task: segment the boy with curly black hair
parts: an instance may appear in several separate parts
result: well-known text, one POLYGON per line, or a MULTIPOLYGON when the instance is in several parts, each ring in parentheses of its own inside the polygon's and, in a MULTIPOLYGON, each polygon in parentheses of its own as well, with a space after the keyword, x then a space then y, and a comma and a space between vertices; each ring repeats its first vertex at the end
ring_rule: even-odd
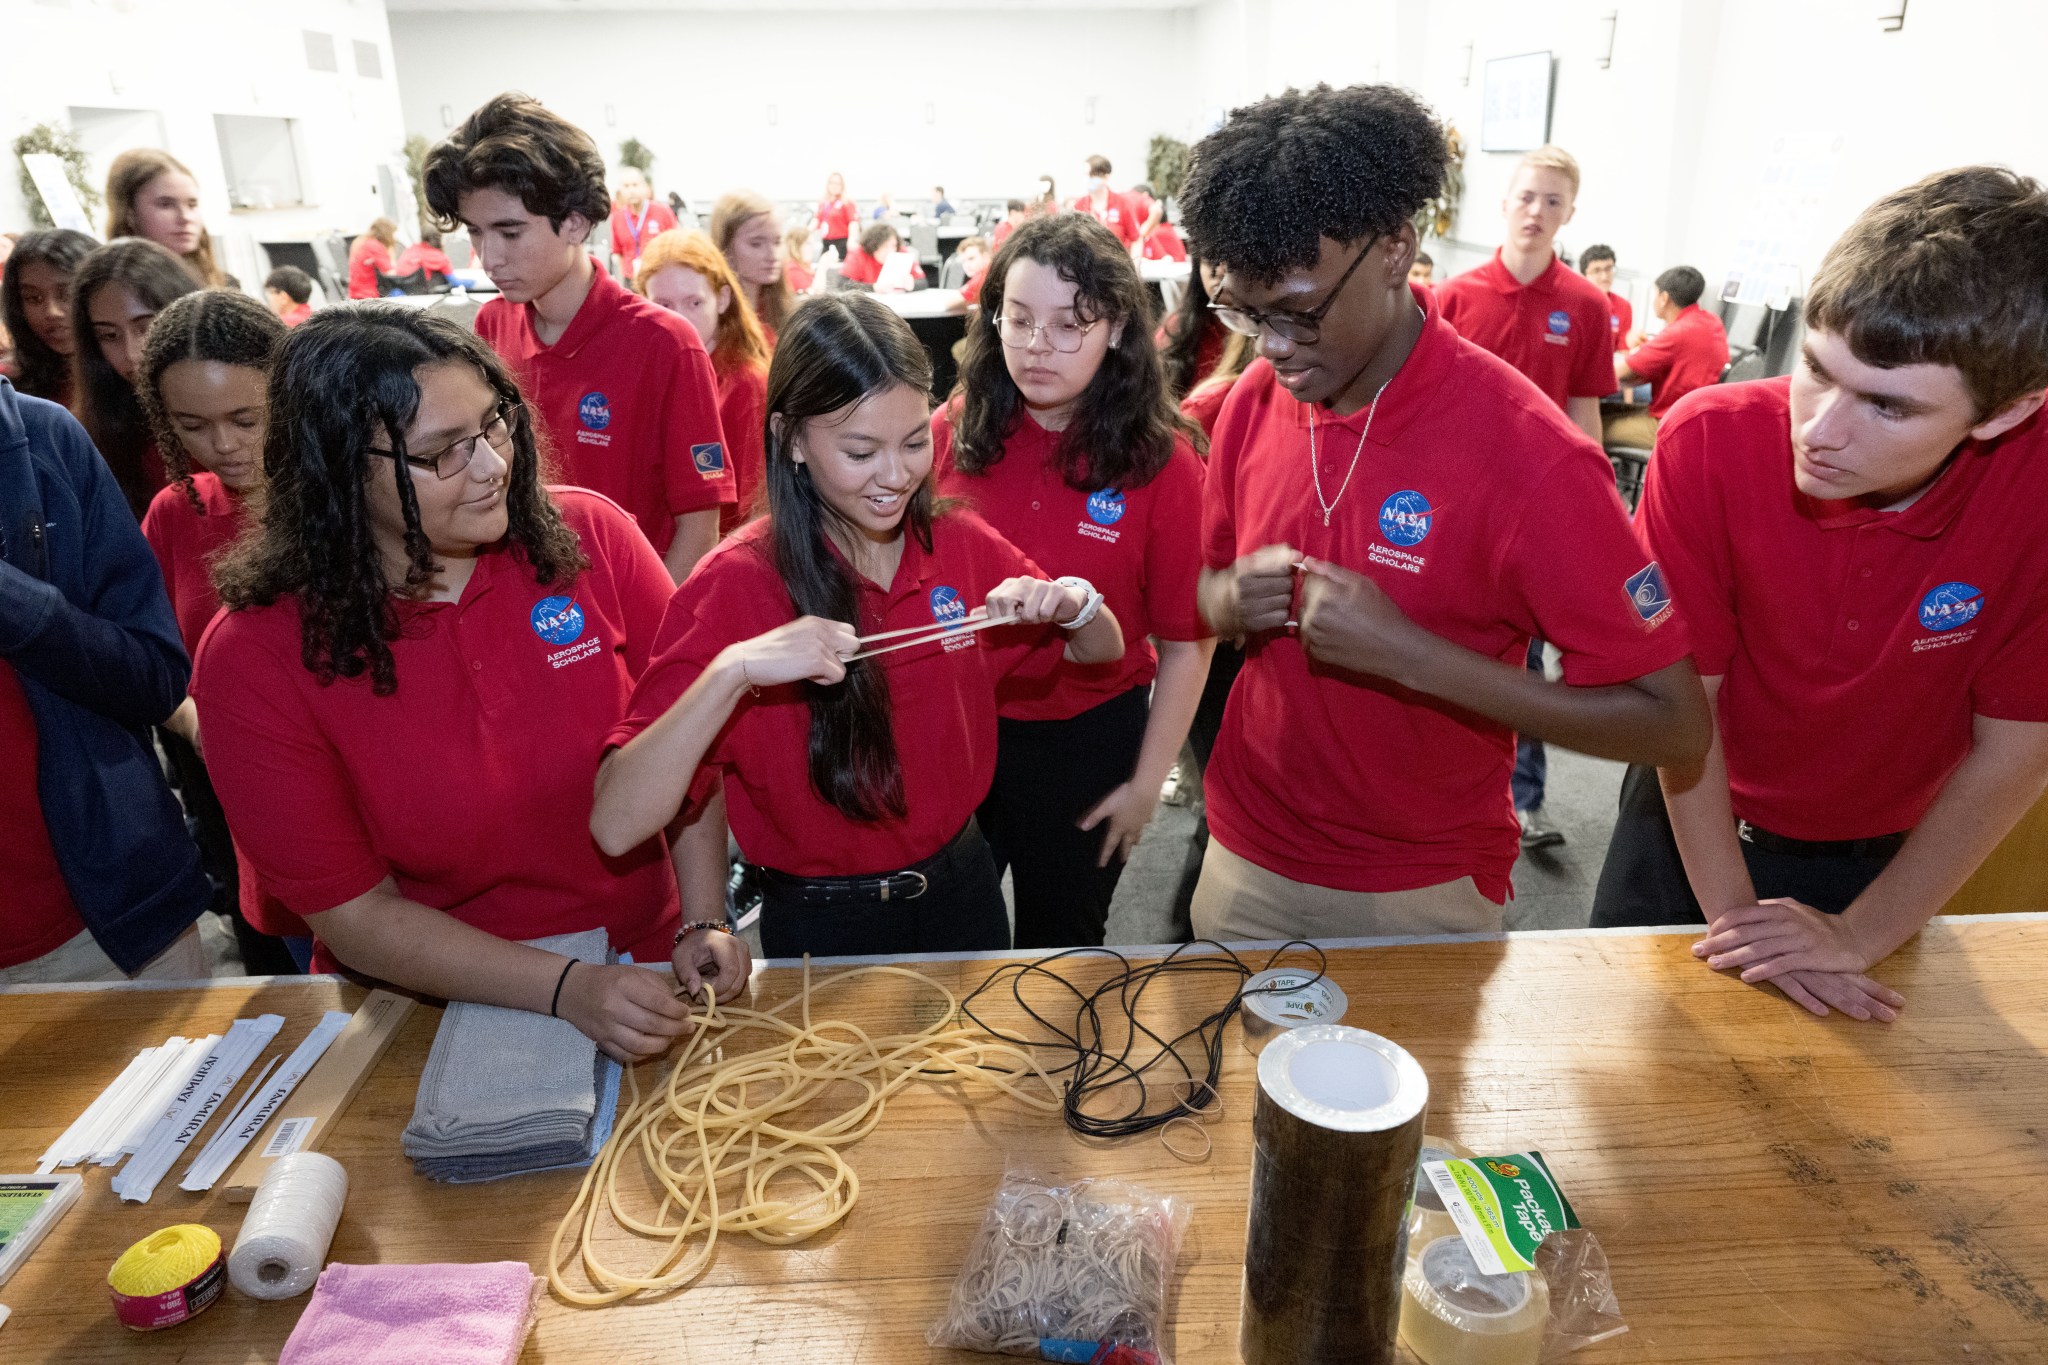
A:
POLYGON ((1440 187, 1447 151, 1439 124, 1415 98, 1390 86, 1315 87, 1245 107, 1197 147, 1181 204, 1195 253, 1224 268, 1214 307, 1232 329, 1258 337, 1259 360, 1237 382, 1214 431, 1205 499, 1202 610, 1219 635, 1245 638, 1248 650, 1206 778, 1212 839, 1192 912, 1203 936, 1248 939, 1499 930, 1519 838, 1508 791, 1516 731, 1529 731, 1590 753, 1636 761, 1693 762, 1708 743, 1707 707, 1656 567, 1636 547, 1606 462, 1559 410, 1502 361, 1459 338, 1407 276, 1418 246, 1412 216, 1440 187), (1520 667, 1529 639, 1539 633, 1564 650, 1565 686, 1520 667))
POLYGON ((612 213, 603 160, 589 136, 526 95, 502 94, 478 109, 426 157, 423 176, 428 205, 444 229, 464 224, 479 262, 501 293, 478 312, 475 329, 510 366, 538 415, 563 481, 605 493, 632 515, 679 583, 718 539, 719 507, 733 505, 736 495, 719 420, 716 377, 700 339, 687 321, 633 294, 597 265, 588 248, 591 235, 612 213))

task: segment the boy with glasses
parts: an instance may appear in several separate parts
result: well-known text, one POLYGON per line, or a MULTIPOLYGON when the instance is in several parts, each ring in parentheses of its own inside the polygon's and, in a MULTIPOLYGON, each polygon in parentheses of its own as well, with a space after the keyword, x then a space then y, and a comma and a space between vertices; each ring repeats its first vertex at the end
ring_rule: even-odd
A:
POLYGON ((1412 214, 1439 189, 1447 151, 1439 124, 1415 98, 1390 86, 1316 87, 1245 107, 1197 147, 1182 201, 1194 252, 1224 269, 1213 307, 1232 329, 1257 337, 1259 359, 1237 382, 1216 424, 1205 496, 1201 609, 1217 634, 1246 640, 1246 663, 1231 696, 1206 781, 1212 837, 1192 910, 1198 933, 1230 939, 1499 930, 1518 842, 1507 786, 1517 730, 1614 758, 1655 753, 1693 762, 1708 742, 1707 708, 1656 567, 1635 545, 1605 460, 1525 378, 1455 333, 1407 277, 1417 248, 1412 214), (1551 684, 1520 666, 1530 638, 1539 632, 1562 648, 1567 685, 1551 684))
POLYGON ((1680 400, 1661 427, 1637 524, 1687 615, 1715 711, 1716 737, 1703 762, 1631 770, 1594 906, 1594 925, 1706 923, 1697 952, 1709 967, 1772 983, 1811 1011, 1890 1020, 1901 997, 1863 976, 1937 914, 2028 809, 2048 783, 2048 544, 2039 531, 2048 496, 2048 429, 2039 413, 2048 384, 2048 274, 2018 264, 2048 262, 2048 189, 2000 167, 1974 166, 1938 174, 1880 200, 1828 251, 1806 297, 1801 359, 1790 377, 1703 388, 1680 400))

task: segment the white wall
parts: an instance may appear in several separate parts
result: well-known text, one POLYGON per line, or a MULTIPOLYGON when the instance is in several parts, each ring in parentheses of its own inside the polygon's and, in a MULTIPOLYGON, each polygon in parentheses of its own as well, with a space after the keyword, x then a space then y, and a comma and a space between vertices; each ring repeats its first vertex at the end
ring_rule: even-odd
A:
MULTIPOLYGON (((133 119, 100 115, 93 178, 103 187, 107 159, 127 146, 156 142, 191 167, 201 187, 202 209, 225 267, 253 289, 261 280, 255 241, 300 239, 329 229, 357 232, 377 213, 376 164, 399 155, 403 135, 383 0, 77 0, 0 0, 6 7, 5 41, 0 43, 0 130, 8 141, 37 122, 67 123, 71 108, 136 111, 133 119), (230 209, 214 114, 259 115, 297 120, 298 157, 307 206, 264 211, 230 209), (308 71, 303 33, 307 28, 336 37, 339 73, 308 71), (352 44, 359 39, 378 46, 382 80, 357 76, 352 44)), ((29 225, 11 154, 0 182, 0 230, 22 230, 29 225)))
POLYGON ((1669 264, 1692 263, 1718 283, 1747 238, 1780 234, 1808 277, 1831 240, 1875 197, 1941 168, 1993 160, 2048 179, 2048 121, 2037 57, 2048 45, 2048 7, 2035 0, 1958 0, 1910 6, 1904 31, 1885 34, 1876 17, 1893 5, 1835 0, 1203 0, 1192 25, 1194 57, 1210 110, 1298 84, 1386 79, 1411 87, 1466 136, 1466 189, 1453 242, 1429 245, 1442 267, 1467 268, 1499 237, 1498 206, 1517 157, 1478 150, 1486 59, 1548 48, 1557 58, 1552 137, 1580 159, 1585 178, 1576 218, 1561 236, 1568 249, 1609 241, 1640 293, 1669 264), (1800 185, 1784 190, 1764 182, 1770 166, 1802 167, 1800 185), (1611 66, 1600 67, 1611 14, 1616 16, 1611 66))
POLYGON ((941 12, 593 12, 574 15, 399 13, 391 15, 406 128, 437 140, 478 105, 504 89, 524 90, 591 134, 610 163, 622 139, 635 135, 657 153, 656 188, 699 202, 741 185, 779 199, 816 198, 830 170, 843 171, 851 194, 864 202, 887 190, 906 208, 943 182, 952 198, 1025 196, 1040 173, 1053 175, 1064 198, 1079 194, 1088 154, 1110 157, 1119 186, 1142 178, 1146 147, 1153 133, 1193 134, 1201 104, 1183 67, 1191 11, 1098 10, 941 12))

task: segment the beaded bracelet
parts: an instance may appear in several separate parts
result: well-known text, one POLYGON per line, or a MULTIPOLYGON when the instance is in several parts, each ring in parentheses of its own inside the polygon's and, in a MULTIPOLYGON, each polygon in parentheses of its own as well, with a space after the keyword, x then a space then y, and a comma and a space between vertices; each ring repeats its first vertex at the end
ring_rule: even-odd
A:
POLYGON ((711 930, 731 935, 734 931, 727 921, 690 921, 682 924, 674 938, 673 946, 680 946, 685 937, 698 929, 711 930))

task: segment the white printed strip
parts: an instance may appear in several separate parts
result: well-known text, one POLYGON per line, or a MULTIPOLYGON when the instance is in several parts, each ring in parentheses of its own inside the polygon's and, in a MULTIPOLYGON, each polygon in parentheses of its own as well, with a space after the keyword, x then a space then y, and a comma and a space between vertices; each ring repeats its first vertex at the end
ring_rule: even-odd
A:
POLYGON ((191 1075, 222 1037, 216 1034, 182 1041, 182 1047, 166 1049, 161 1070, 118 1128, 107 1134, 93 1160, 100 1166, 113 1166, 136 1151, 171 1103, 178 1089, 191 1075))
POLYGON ((273 1056, 255 1076, 244 1091, 239 1102, 215 1130, 212 1138, 198 1156, 189 1164, 180 1188, 193 1191, 201 1191, 210 1187, 211 1179, 203 1184, 194 1184, 195 1173, 199 1172, 225 1137, 234 1131, 248 1109, 255 1103, 265 1084, 282 1059, 273 1056))
POLYGON ((280 1030, 284 1021, 281 1015, 265 1014, 253 1020, 238 1020, 175 1096, 172 1105, 112 1183, 115 1191, 125 1202, 147 1202, 160 1180, 218 1110, 241 1077, 280 1030))
POLYGON ((309 1136, 316 1121, 315 1116, 300 1116, 280 1120, 278 1126, 262 1150, 261 1155, 266 1159, 274 1159, 293 1154, 302 1148, 309 1136))
POLYGON ((111 1114, 126 1112, 121 1103, 138 1089, 142 1077, 154 1063, 159 1049, 150 1048, 140 1051, 118 1077, 103 1090, 87 1108, 46 1150, 38 1164, 37 1174, 47 1174, 58 1167, 80 1164, 93 1149, 97 1134, 112 1123, 111 1114))
POLYGON ((351 1019, 349 1011, 328 1011, 263 1087, 261 1080, 251 1089, 241 1109, 215 1135, 185 1175, 180 1187, 189 1191, 210 1190, 239 1154, 260 1132, 351 1019))

